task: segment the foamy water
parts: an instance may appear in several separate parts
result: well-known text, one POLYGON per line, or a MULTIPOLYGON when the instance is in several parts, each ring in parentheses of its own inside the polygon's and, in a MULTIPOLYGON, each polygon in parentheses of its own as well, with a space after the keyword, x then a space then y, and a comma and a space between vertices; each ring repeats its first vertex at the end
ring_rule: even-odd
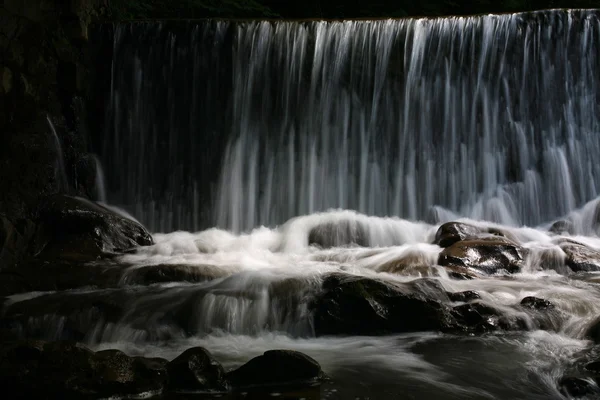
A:
POLYGON ((21 334, 58 339, 75 330, 85 333, 81 339, 94 349, 118 348, 130 354, 172 359, 188 347, 205 346, 228 368, 234 368, 269 349, 281 348, 299 350, 317 359, 334 380, 322 387, 322 398, 341 399, 361 397, 396 398, 407 391, 420 398, 459 399, 521 398, 526 399, 560 399, 556 381, 569 372, 574 359, 596 350, 585 334, 600 314, 600 295, 594 273, 573 274, 565 264, 566 255, 559 245, 569 239, 600 250, 600 240, 591 221, 599 201, 595 200, 564 217, 571 222, 572 235, 547 232, 550 223, 535 227, 515 227, 468 219, 459 221, 497 232, 523 247, 523 261, 520 273, 474 274, 471 280, 454 280, 437 261, 442 248, 433 243, 440 224, 367 216, 353 211, 337 210, 293 218, 280 226, 260 227, 244 233, 234 233, 214 228, 199 232, 176 232, 153 235, 156 243, 120 257, 117 263, 127 266, 118 288, 101 290, 91 289, 51 293, 34 293, 12 296, 5 304, 5 309, 41 299, 49 313, 29 319, 21 334), (505 333, 500 332, 474 337, 427 332, 379 337, 316 337, 310 303, 318 295, 325 277, 336 272, 372 278, 394 284, 410 282, 420 278, 435 279, 448 292, 476 291, 481 298, 477 301, 494 307, 504 315, 519 318, 527 323, 524 331, 505 333), (170 266, 184 271, 182 281, 141 285, 135 275, 146 268, 166 269, 170 266), (544 327, 518 303, 529 295, 550 301, 556 307, 544 327), (116 320, 93 310, 115 306, 124 312, 116 320), (77 304, 76 317, 64 315, 64 304, 77 304), (397 260, 410 260, 407 267, 395 268, 397 260), (185 276, 200 276, 204 279, 185 282, 185 276))

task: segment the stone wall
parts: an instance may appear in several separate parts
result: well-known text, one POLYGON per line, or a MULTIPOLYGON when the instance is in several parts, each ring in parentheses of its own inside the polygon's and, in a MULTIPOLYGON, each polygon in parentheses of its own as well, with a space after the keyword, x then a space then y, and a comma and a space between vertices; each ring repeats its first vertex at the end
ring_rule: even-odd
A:
POLYGON ((93 82, 91 49, 88 43, 90 24, 107 11, 107 0, 4 0, 0 7, 0 270, 15 265, 21 257, 30 253, 30 245, 36 230, 34 222, 40 200, 51 194, 64 193, 94 198, 95 162, 88 152, 85 104, 90 95, 93 82), (54 136, 48 120, 52 121, 56 132, 54 136))
POLYGON ((26 217, 33 212, 40 198, 48 194, 66 191, 81 195, 91 195, 94 179, 94 164, 87 154, 86 123, 84 104, 93 80, 89 73, 91 56, 88 44, 88 29, 91 23, 107 10, 107 0, 73 0, 69 1, 49 0, 4 0, 0 13, 0 130, 2 136, 0 150, 0 212, 11 219, 26 217), (68 185, 60 184, 59 153, 56 139, 51 130, 47 117, 53 122, 64 154, 64 164, 68 185))

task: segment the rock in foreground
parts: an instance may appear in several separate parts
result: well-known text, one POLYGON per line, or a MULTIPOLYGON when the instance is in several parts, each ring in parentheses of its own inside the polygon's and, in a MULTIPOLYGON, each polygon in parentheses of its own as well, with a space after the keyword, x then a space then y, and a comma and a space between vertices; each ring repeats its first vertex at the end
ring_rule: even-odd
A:
POLYGON ((389 283, 368 278, 347 275, 335 274, 325 279, 322 292, 315 304, 315 331, 317 335, 332 335, 336 334, 363 335, 439 330, 451 324, 448 307, 442 304, 441 300, 448 300, 445 292, 436 281, 423 279, 403 284, 393 285, 389 283))
POLYGON ((288 350, 271 350, 251 360, 239 368, 226 375, 234 387, 239 388, 261 385, 265 386, 278 385, 300 384, 304 385, 318 383, 324 376, 320 366, 314 359, 300 352, 288 350))
POLYGON ((198 347, 189 349, 170 362, 159 358, 131 357, 118 350, 103 350, 95 353, 80 344, 73 342, 20 341, 0 343, 0 384, 7 393, 19 394, 16 398, 57 399, 138 398, 177 392, 227 392, 231 388, 247 391, 288 387, 307 388, 319 384, 325 376, 319 364, 313 359, 299 352, 288 350, 276 350, 268 351, 226 375, 223 368, 206 349, 198 347))
POLYGON ((3 344, 0 350, 0 383, 7 393, 18 393, 24 398, 93 398, 115 396, 128 396, 161 391, 165 385, 167 377, 164 365, 167 361, 130 357, 117 350, 109 350, 95 353, 80 344, 64 342, 19 342, 12 344, 3 344))
POLYGON ((152 237, 143 226, 96 203, 82 198, 64 195, 57 195, 49 198, 42 204, 39 214, 39 232, 37 246, 41 249, 38 253, 38 257, 44 259, 67 259, 81 261, 94 260, 102 256, 124 252, 138 246, 145 246, 153 244, 152 237))
POLYGON ((215 390, 222 391, 227 389, 227 383, 225 379, 225 372, 223 368, 212 356, 206 349, 200 347, 196 347, 187 350, 168 364, 167 369, 169 376, 169 389, 177 391, 200 391, 215 390))
POLYGON ((523 249, 519 246, 511 241, 500 237, 485 238, 459 241, 448 247, 441 252, 439 256, 438 263, 444 267, 473 269, 486 274, 494 274, 501 271, 506 271, 510 273, 519 272, 523 259, 523 249))

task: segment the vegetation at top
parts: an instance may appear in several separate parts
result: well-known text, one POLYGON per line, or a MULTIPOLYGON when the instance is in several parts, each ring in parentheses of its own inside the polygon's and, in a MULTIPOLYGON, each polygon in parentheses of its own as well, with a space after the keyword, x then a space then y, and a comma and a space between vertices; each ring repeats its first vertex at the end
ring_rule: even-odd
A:
POLYGON ((110 18, 116 20, 139 19, 203 18, 324 18, 328 19, 345 18, 366 18, 455 15, 528 11, 552 8, 600 8, 600 0, 472 0, 468 1, 452 0, 370 0, 366 1, 346 0, 304 0, 300 1, 288 0, 110 0, 110 18))

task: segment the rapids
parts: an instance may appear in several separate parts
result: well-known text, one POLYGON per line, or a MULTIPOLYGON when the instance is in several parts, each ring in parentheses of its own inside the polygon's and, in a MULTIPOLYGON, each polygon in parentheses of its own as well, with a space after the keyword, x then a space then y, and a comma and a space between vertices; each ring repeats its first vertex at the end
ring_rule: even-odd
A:
POLYGON ((538 399, 563 398, 557 388, 557 380, 572 369, 573 360, 584 354, 600 354, 584 335, 600 313, 600 292, 595 274, 569 274, 564 265, 565 254, 557 244, 566 239, 584 243, 590 248, 600 250, 600 237, 589 234, 591 218, 600 201, 596 200, 569 215, 574 231, 573 235, 549 233, 545 228, 513 227, 467 219, 459 220, 479 226, 499 229, 527 249, 522 271, 514 274, 503 273, 466 280, 451 279, 436 260, 442 248, 432 243, 440 224, 367 216, 353 211, 335 210, 294 218, 275 228, 262 227, 240 234, 214 228, 194 233, 181 231, 154 235, 156 244, 122 256, 117 262, 128 266, 120 288, 100 290, 92 288, 62 292, 15 295, 4 304, 5 310, 41 309, 22 326, 21 336, 58 340, 71 337, 73 329, 85 333, 79 339, 94 349, 118 348, 129 354, 173 358, 186 348, 200 345, 208 348, 226 368, 233 368, 269 349, 282 348, 299 350, 317 359, 334 381, 321 387, 321 399, 383 399, 409 395, 415 398, 464 399, 538 399), (325 275, 340 271, 390 282, 409 282, 424 276, 437 280, 447 292, 476 291, 480 296, 479 302, 494 306, 505 314, 525 318, 528 327, 522 331, 469 336, 428 332, 376 337, 366 336, 315 336, 309 303, 318 292, 325 275), (175 282, 146 285, 130 284, 129 280, 139 268, 170 265, 183 267, 187 276, 203 275, 207 279, 200 282, 175 282), (515 306, 528 295, 550 300, 558 311, 545 331, 526 312, 515 306), (408 254, 414 256, 430 269, 395 273, 386 272, 385 265, 408 254), (366 232, 367 248, 343 242, 348 226, 358 227, 366 232), (324 247, 309 242, 312 232, 320 226, 334 227, 326 232, 334 246, 324 247), (96 311, 104 303, 123 308, 124 313, 116 320, 96 311), (65 307, 77 309, 74 316, 64 316, 65 307))
MULTIPOLYGON (((93 282, 81 289, 10 296, 2 307, 22 337, 80 340, 95 349, 119 348, 129 354, 173 358, 191 346, 205 346, 226 368, 233 368, 271 348, 296 349, 314 357, 332 379, 319 390, 322 399, 561 399, 559 379, 580 373, 582 363, 599 358, 600 349, 587 334, 600 315, 600 162, 599 56, 600 14, 595 10, 556 10, 524 14, 372 21, 220 21, 136 22, 113 25, 111 33, 112 60, 103 135, 96 139, 98 200, 154 231, 155 245, 132 250, 109 261, 125 269, 116 288, 100 289, 93 282), (430 331, 368 336, 319 334, 313 304, 323 293, 327 276, 339 274, 374 279, 405 291, 421 277, 436 283, 454 311, 466 301, 448 299, 447 293, 477 292, 477 304, 492 307, 504 316, 523 322, 519 329, 474 334, 430 331), (467 271, 470 279, 459 279, 440 263, 442 248, 434 241, 441 224, 451 221, 463 222, 488 233, 497 232, 524 254, 518 271, 467 271), (555 308, 542 318, 519 303, 531 296, 549 301, 555 308), (582 270, 574 271, 565 244, 583 249, 592 259, 582 270)), ((102 260, 81 268, 95 268, 102 260)))

